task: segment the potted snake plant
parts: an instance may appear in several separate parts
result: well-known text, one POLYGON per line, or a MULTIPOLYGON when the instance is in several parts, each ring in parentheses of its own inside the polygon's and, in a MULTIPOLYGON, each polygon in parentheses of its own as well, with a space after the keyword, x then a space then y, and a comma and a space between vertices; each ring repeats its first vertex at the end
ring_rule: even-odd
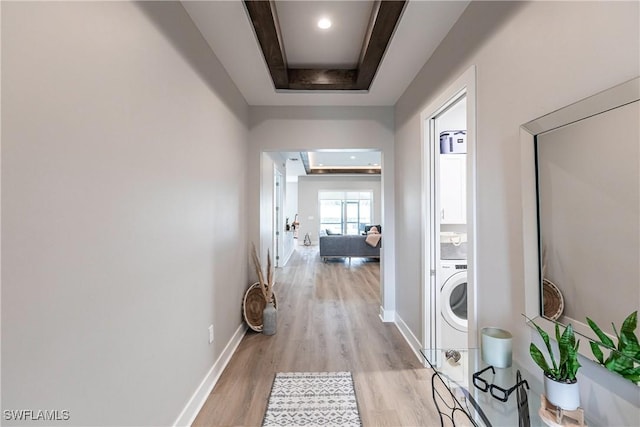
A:
POLYGON ((579 368, 578 354, 579 340, 576 340, 572 325, 568 324, 561 335, 559 325, 555 323, 555 334, 560 358, 557 362, 552 350, 549 335, 531 320, 544 342, 550 362, 549 364, 542 352, 534 343, 530 343, 530 354, 535 363, 543 370, 545 393, 547 400, 554 405, 566 410, 576 410, 580 404, 579 390, 576 375, 579 368))
POLYGON ((591 341, 589 343, 593 353, 599 363, 611 371, 616 373, 633 382, 640 384, 640 365, 637 360, 640 360, 640 342, 635 333, 637 326, 637 318, 638 312, 637 310, 626 317, 619 331, 612 322, 612 327, 618 342, 617 346, 612 339, 605 333, 601 329, 593 320, 588 317, 586 318, 589 325, 599 338, 601 342, 591 341), (601 346, 611 351, 605 360, 601 346))

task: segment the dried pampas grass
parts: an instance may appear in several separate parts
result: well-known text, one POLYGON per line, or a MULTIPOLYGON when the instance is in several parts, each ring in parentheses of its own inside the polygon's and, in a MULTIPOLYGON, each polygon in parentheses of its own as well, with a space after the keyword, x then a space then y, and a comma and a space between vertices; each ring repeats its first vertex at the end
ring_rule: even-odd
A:
POLYGON ((252 257, 254 265, 258 278, 260 284, 260 288, 264 297, 266 302, 271 302, 273 294, 274 278, 274 274, 269 249, 267 252, 267 278, 266 282, 262 269, 262 265, 256 251, 255 244, 252 244, 252 257))

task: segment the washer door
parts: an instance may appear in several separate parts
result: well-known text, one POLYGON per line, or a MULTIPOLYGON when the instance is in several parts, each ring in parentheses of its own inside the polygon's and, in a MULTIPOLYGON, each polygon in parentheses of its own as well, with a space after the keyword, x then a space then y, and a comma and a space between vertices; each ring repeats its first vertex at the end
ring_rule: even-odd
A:
POLYGON ((452 327, 462 332, 467 332, 468 327, 467 316, 467 271, 461 271, 456 273, 446 280, 441 289, 441 310, 444 320, 452 327))

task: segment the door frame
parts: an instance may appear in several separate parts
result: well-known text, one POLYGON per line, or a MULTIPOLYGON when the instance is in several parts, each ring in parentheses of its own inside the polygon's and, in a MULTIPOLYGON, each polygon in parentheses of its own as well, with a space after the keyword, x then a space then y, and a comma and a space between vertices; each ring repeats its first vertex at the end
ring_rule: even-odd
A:
POLYGON ((266 166, 265 156, 273 162, 271 155, 275 153, 307 151, 338 150, 361 151, 381 151, 382 168, 380 177, 381 181, 380 198, 380 222, 385 232, 385 244, 381 247, 380 266, 380 284, 379 293, 380 299, 379 316, 382 322, 392 323, 396 320, 395 313, 395 233, 393 203, 394 163, 392 135, 387 144, 378 146, 374 145, 364 147, 360 146, 347 146, 337 147, 308 145, 280 146, 275 144, 268 147, 252 146, 250 150, 250 171, 253 166, 257 172, 251 172, 250 179, 253 179, 260 184, 254 188, 250 187, 250 203, 255 199, 255 211, 249 215, 249 240, 254 235, 258 243, 259 257, 266 256, 267 249, 272 247, 273 243, 272 198, 271 193, 272 168, 266 166))
POLYGON ((273 218, 274 222, 272 231, 273 235, 273 255, 274 267, 282 267, 281 260, 283 253, 283 234, 284 230, 283 211, 283 203, 284 199, 283 194, 283 185, 284 175, 274 164, 273 171, 273 211, 273 218))
POLYGON ((439 139, 435 134, 435 119, 462 97, 466 96, 467 108, 466 112, 467 120, 467 195, 467 223, 468 255, 467 261, 468 323, 468 348, 477 347, 477 306, 476 201, 476 66, 472 65, 433 101, 420 115, 422 185, 421 186, 422 210, 422 254, 421 258, 422 324, 421 340, 424 349, 437 349, 437 333, 440 323, 438 290, 437 263, 439 258, 440 232, 436 227, 439 222, 438 200, 436 196, 438 164, 435 154, 439 152, 439 139))

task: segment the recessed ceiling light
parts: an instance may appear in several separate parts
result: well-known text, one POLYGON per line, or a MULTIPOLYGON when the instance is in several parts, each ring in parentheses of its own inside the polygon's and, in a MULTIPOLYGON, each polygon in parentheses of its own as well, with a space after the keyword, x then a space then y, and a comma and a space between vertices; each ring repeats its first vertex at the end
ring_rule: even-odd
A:
POLYGON ((350 159, 353 159, 351 160, 356 159, 356 156, 352 156, 354 155, 350 156, 350 159))
POLYGON ((332 26, 332 22, 327 18, 322 18, 318 21, 317 26, 321 29, 327 29, 331 27, 332 26))
POLYGON ((324 164, 323 163, 319 163, 318 166, 324 166, 324 164))

